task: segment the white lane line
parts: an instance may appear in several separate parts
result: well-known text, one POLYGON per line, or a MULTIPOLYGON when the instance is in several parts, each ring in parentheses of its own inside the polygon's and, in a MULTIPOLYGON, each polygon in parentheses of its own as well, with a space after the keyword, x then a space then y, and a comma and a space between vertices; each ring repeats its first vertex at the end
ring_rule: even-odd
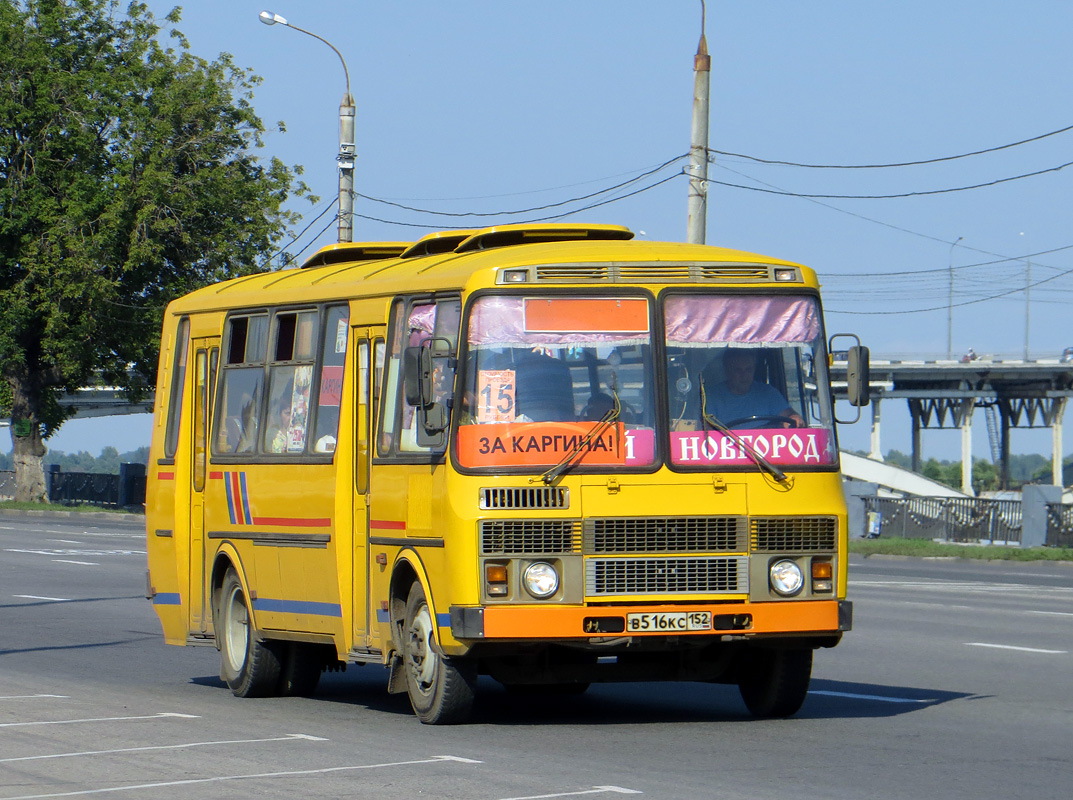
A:
POLYGON ((71 602, 71 599, 66 598, 62 598, 27 595, 13 595, 13 597, 24 599, 45 601, 52 602, 71 602))
POLYGON ((71 548, 39 549, 4 548, 6 552, 20 553, 53 556, 69 555, 74 556, 80 555, 85 556, 128 555, 145 555, 147 551, 143 550, 109 549, 75 549, 71 548))
POLYGON ((83 565, 98 566, 101 565, 97 562, 89 562, 73 560, 63 559, 53 559, 53 563, 64 563, 78 565, 83 565))
POLYGON ((33 694, 35 695, 11 696, 0 696, 0 701, 5 700, 19 700, 45 698, 67 699, 71 696, 56 695, 52 694, 33 694))
POLYGON ((0 728, 35 726, 44 725, 74 724, 81 723, 115 721, 143 720, 165 718, 196 719, 200 716, 179 713, 164 712, 152 715, 120 717, 76 719, 70 720, 37 721, 6 723, 0 723, 0 728))
POLYGON ((1056 611, 1034 610, 1029 610, 1024 613, 1043 615, 1064 616, 1073 617, 1073 612, 1060 612, 1056 611))
POLYGON ((545 800, 549 798, 569 797, 585 795, 589 795, 609 793, 626 794, 644 794, 640 791, 616 786, 596 786, 589 790, 585 790, 532 796, 505 798, 501 800, 545 800))
POLYGON ((851 693, 823 690, 809 690, 808 694, 855 699, 870 700, 892 703, 925 703, 933 701, 926 699, 919 699, 863 694, 851 693))
POLYGON ((198 742, 171 745, 147 746, 117 749, 64 753, 6 758, 0 758, 0 763, 97 755, 175 749, 191 748, 205 746, 216 746, 252 743, 262 743, 303 740, 308 741, 329 741, 328 739, 304 734, 289 734, 284 736, 271 738, 198 742))
POLYGON ((1033 648, 992 643, 970 642, 965 644, 969 646, 1009 650, 1042 654, 1067 654, 1068 651, 1033 648))
POLYGON ((5 800, 43 800, 47 798, 68 797, 192 785, 256 779, 298 777, 342 772, 437 763, 448 761, 459 761, 465 763, 481 763, 483 762, 449 756, 437 756, 424 759, 364 765, 350 765, 317 769, 300 770, 207 777, 136 785, 129 785, 68 792, 27 795, 5 798, 5 800))
POLYGON ((48 541, 66 544, 80 545, 84 545, 85 543, 80 541, 60 539, 51 539, 48 541))

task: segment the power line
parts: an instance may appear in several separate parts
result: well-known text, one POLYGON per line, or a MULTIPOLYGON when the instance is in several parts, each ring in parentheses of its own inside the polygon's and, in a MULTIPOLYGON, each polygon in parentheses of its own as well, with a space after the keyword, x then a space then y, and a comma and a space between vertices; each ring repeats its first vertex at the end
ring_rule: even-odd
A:
POLYGON ((714 180, 710 180, 711 183, 728 187, 776 195, 812 199, 831 199, 864 200, 894 199, 951 193, 978 189, 1058 171, 1073 165, 1072 161, 1058 166, 1023 174, 972 185, 952 188, 881 195, 848 195, 800 193, 746 186, 714 180))
POLYGON ((763 164, 815 169, 878 169, 924 165, 950 161, 1004 150, 1041 140, 1045 138, 1073 130, 1073 125, 1023 140, 998 146, 961 154, 907 162, 878 164, 842 165, 832 165, 812 164, 760 158, 749 155, 711 149, 707 152, 732 157, 741 158, 763 164))
POLYGON ((626 187, 662 170, 675 162, 684 158, 689 154, 681 154, 624 182, 581 196, 543 205, 519 209, 490 212, 448 212, 410 206, 384 199, 370 196, 355 192, 355 196, 373 202, 391 206, 408 211, 447 217, 485 217, 508 216, 537 212, 564 206, 571 203, 580 202, 626 187))

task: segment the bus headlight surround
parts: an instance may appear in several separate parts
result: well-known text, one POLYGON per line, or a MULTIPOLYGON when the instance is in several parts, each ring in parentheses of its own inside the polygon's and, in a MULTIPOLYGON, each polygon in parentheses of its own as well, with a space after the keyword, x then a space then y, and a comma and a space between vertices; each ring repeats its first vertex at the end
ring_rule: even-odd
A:
POLYGON ((554 566, 546 562, 534 562, 527 567, 523 574, 523 583, 528 593, 534 597, 540 599, 548 598, 555 594, 559 586, 559 576, 554 566))
POLYGON ((783 559, 772 564, 769 570, 769 578, 771 587, 777 594, 787 597, 794 596, 800 592, 804 584, 804 577, 801 569, 797 563, 791 560, 783 559))

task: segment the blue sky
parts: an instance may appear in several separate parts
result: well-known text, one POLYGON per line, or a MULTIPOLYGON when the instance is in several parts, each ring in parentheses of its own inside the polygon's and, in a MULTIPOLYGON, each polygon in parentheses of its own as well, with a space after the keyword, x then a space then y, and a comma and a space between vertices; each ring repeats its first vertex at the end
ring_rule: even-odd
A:
MULTIPOLYGON (((719 152, 709 172, 708 243, 779 256, 815 267, 824 283, 828 332, 856 331, 877 356, 945 356, 951 265, 954 269, 953 351, 1018 355, 1024 352, 1028 262, 1032 282, 1029 342, 1032 357, 1053 357, 1073 342, 1067 310, 1073 287, 1073 235, 1069 219, 1073 187, 1073 152, 1073 131, 980 155, 924 165, 875 169, 815 169, 758 163, 762 159, 826 166, 891 164, 938 159, 1011 144, 1073 125, 1073 4, 1062 0, 867 3, 742 1, 708 3, 707 38, 712 57, 710 147, 719 152), (997 181, 992 187, 891 199, 830 199, 785 195, 891 195, 952 189, 997 181)), ((257 13, 266 8, 332 41, 346 59, 357 106, 356 239, 413 239, 440 226, 531 220, 535 214, 476 218, 427 213, 501 212, 560 202, 608 188, 684 154, 689 148, 693 58, 700 32, 700 0, 457 0, 270 2, 187 0, 180 25, 196 54, 211 58, 225 50, 263 79, 253 103, 271 130, 264 153, 300 165, 321 204, 298 206, 310 221, 337 192, 338 105, 344 89, 342 66, 327 46, 294 30, 260 24, 257 13), (275 121, 285 120, 287 133, 275 133, 275 121), (428 210, 416 213, 382 201, 428 210)), ((668 181, 626 199, 573 214, 565 219, 624 224, 652 239, 683 240, 686 226, 686 184, 678 160, 618 193, 668 181)), ((147 444, 150 424, 145 416, 69 423, 49 444, 66 451, 147 444)), ((899 402, 884 404, 884 448, 908 449, 908 416, 899 402)), ((335 238, 329 210, 290 250, 306 255, 335 238)), ((959 458, 958 433, 926 433, 925 455, 959 458)), ((1014 452, 1050 452, 1050 432, 1013 432, 1014 452)), ((867 447, 866 421, 843 430, 843 446, 867 447)), ((983 415, 978 414, 976 455, 985 456, 983 415)), ((162 18, 174 3, 151 0, 148 5, 162 18)))

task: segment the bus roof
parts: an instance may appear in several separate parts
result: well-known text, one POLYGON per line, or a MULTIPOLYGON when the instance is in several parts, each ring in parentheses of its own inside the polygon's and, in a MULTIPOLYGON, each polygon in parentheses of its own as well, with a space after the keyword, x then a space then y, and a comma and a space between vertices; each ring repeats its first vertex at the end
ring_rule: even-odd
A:
POLYGON ((290 269, 247 276, 204 287, 174 302, 171 312, 264 306, 286 301, 299 303, 354 296, 390 296, 394 294, 496 286, 503 269, 513 269, 523 285, 712 284, 748 286, 772 281, 775 267, 796 268, 795 284, 816 287, 815 273, 799 264, 752 253, 705 245, 631 240, 634 234, 625 226, 562 224, 547 225, 507 225, 464 231, 446 231, 430 234, 413 243, 391 242, 328 244, 306 261, 301 270, 290 269))

